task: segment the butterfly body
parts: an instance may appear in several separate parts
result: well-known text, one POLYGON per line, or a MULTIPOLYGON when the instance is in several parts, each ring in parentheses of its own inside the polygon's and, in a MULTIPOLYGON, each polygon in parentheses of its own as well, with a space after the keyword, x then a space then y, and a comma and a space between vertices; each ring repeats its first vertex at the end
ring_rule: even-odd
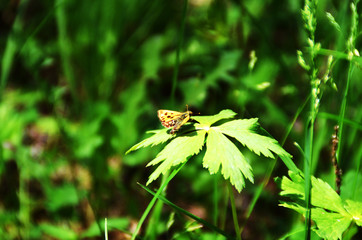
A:
POLYGON ((160 120, 162 125, 167 128, 171 128, 173 129, 169 132, 172 134, 179 130, 182 125, 189 121, 190 117, 190 116, 192 113, 191 111, 181 112, 174 111, 168 110, 158 110, 158 116, 160 120))

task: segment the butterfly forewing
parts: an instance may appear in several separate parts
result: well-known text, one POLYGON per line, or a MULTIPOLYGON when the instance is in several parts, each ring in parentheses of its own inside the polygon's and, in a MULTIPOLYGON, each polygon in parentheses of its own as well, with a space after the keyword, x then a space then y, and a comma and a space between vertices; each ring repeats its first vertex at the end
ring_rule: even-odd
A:
POLYGON ((176 123, 176 119, 182 115, 182 113, 181 112, 165 110, 158 110, 158 116, 160 120, 162 125, 167 128, 173 127, 176 123))
POLYGON ((173 134, 184 124, 190 119, 190 114, 192 113, 191 111, 187 111, 183 113, 181 112, 166 110, 158 110, 158 116, 160 120, 162 125, 167 128, 171 128, 172 126, 172 129, 170 133, 173 134))

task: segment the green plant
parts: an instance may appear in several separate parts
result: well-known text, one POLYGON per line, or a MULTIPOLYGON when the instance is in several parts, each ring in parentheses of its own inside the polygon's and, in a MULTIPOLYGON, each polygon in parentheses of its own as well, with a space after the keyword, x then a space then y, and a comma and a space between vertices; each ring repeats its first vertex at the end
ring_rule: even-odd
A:
MULTIPOLYGON (((169 171, 171 167, 184 163, 192 156, 199 153, 205 143, 206 149, 203 159, 203 167, 207 168, 211 174, 216 174, 221 168, 221 175, 227 180, 240 192, 245 187, 245 178, 252 182, 254 181, 251 167, 244 155, 238 148, 237 144, 232 142, 229 138, 233 139, 240 143, 259 156, 262 155, 270 158, 274 158, 273 153, 279 156, 290 170, 298 172, 297 168, 291 160, 291 155, 281 148, 277 141, 271 137, 259 134, 260 129, 256 118, 252 119, 229 120, 237 114, 230 110, 223 110, 218 114, 211 116, 198 116, 191 118, 197 122, 194 125, 188 124, 181 133, 174 135, 168 133, 168 129, 149 131, 155 134, 130 148, 127 153, 144 147, 157 145, 165 142, 171 140, 157 156, 147 166, 160 164, 156 170, 151 174, 147 183, 148 184, 157 179, 161 174, 165 174, 169 171), (225 121, 218 125, 214 124, 221 121, 225 121)), ((237 226, 236 228, 237 236, 239 231, 237 226)))
MULTIPOLYGON (((350 226, 352 222, 359 226, 362 226, 362 202, 355 201, 351 199, 342 199, 330 185, 322 180, 312 176, 311 181, 311 218, 315 223, 316 226, 312 228, 321 238, 333 240, 342 239, 342 235, 350 226)), ((279 195, 290 198, 293 202, 282 201, 280 205, 281 206, 292 209, 305 216, 306 212, 304 185, 305 187, 305 180, 303 176, 297 173, 289 172, 290 180, 286 177, 278 178, 276 179, 282 191, 279 195)))

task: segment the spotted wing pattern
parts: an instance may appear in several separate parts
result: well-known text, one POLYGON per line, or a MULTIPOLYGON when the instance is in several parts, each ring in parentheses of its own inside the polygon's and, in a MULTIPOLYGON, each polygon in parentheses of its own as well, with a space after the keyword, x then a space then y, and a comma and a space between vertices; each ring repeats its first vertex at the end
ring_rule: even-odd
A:
POLYGON ((174 134, 178 129, 179 131, 180 127, 188 121, 189 121, 190 117, 191 111, 181 112, 166 110, 158 110, 158 116, 160 120, 162 125, 167 128, 171 128, 173 129, 169 132, 172 134, 174 134))

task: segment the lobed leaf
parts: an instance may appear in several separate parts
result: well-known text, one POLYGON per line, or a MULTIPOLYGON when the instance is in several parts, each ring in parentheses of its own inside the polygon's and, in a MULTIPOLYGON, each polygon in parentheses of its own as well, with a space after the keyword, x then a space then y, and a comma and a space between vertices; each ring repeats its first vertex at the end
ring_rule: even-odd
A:
POLYGON ((173 135, 167 133, 168 129, 164 128, 164 129, 148 131, 147 133, 155 133, 155 134, 148 138, 147 138, 133 146, 124 154, 127 154, 132 151, 138 150, 140 148, 144 147, 157 145, 165 142, 174 137, 173 135))
POLYGON ((328 212, 321 208, 313 208, 312 211, 312 218, 315 222, 318 228, 313 230, 322 238, 325 239, 333 240, 342 239, 342 235, 344 231, 348 228, 351 223, 351 221, 350 217, 343 215, 339 213, 328 212))
POLYGON ((198 122, 202 125, 210 126, 214 123, 223 119, 227 119, 232 118, 237 114, 231 110, 227 109, 219 112, 218 114, 210 116, 194 116, 191 118, 195 120, 198 122))
POLYGON ((291 155, 286 152, 278 143, 275 139, 255 133, 253 129, 258 127, 257 118, 240 120, 235 120, 224 123, 219 126, 211 127, 211 125, 221 120, 232 118, 237 114, 229 109, 220 111, 218 114, 211 116, 197 116, 192 118, 197 122, 194 126, 197 131, 191 131, 188 135, 178 136, 177 138, 167 133, 168 129, 157 130, 151 131, 155 134, 132 147, 127 152, 133 151, 146 146, 159 144, 171 139, 173 140, 146 166, 160 164, 156 170, 151 174, 147 183, 148 184, 170 169, 171 167, 184 162, 191 156, 200 152, 204 144, 206 133, 208 133, 206 143, 207 149, 203 161, 203 166, 208 169, 211 174, 218 172, 221 166, 221 173, 225 179, 230 179, 231 184, 240 192, 245 185, 244 177, 253 183, 253 176, 251 166, 235 144, 229 140, 227 136, 233 137, 258 155, 262 154, 267 157, 274 158, 274 153, 279 155, 283 161, 290 163, 290 169, 297 169, 291 159, 291 155))
POLYGON ((321 179, 316 178, 312 176, 312 205, 318 207, 326 209, 332 211, 338 212, 342 214, 347 214, 344 208, 341 198, 329 184, 321 179))
POLYGON ((173 166, 175 166, 186 161, 188 157, 198 153, 202 148, 204 142, 206 131, 195 131, 190 133, 195 135, 187 135, 178 137, 174 139, 167 145, 165 147, 156 157, 156 158, 149 162, 147 166, 155 165, 162 162, 154 172, 150 176, 147 185, 154 180, 158 178, 161 173, 164 174, 173 166))
MULTIPOLYGON (((332 211, 339 212, 344 214, 345 212, 342 201, 339 195, 331 188, 329 184, 320 179, 318 179, 312 176, 312 197, 311 202, 314 207, 318 207, 326 209, 332 211)), ((299 174, 290 171, 289 176, 291 177, 292 181, 287 178, 288 177, 283 177, 281 183, 282 192, 280 193, 283 197, 290 194, 294 195, 298 195, 300 199, 304 200, 305 193, 304 188, 304 178, 299 174)))
POLYGON ((231 184, 240 192, 245 184, 243 175, 253 183, 253 176, 251 171, 251 167, 243 155, 235 145, 216 128, 211 128, 208 133, 206 144, 207 149, 203 161, 203 167, 208 168, 210 173, 213 174, 218 172, 220 165, 222 169, 221 172, 225 179, 230 179, 231 184))
MULTIPOLYGON (((346 200, 344 205, 340 197, 327 183, 320 179, 312 177, 312 192, 311 197, 312 209, 311 211, 312 215, 311 217, 318 227, 314 231, 322 238, 335 240, 342 239, 342 234, 348 228, 352 221, 355 221, 358 226, 362 226, 362 202, 359 202, 350 200, 346 200)), ((281 195, 286 196, 294 197, 295 202, 283 202, 279 205, 281 206, 292 209, 304 215, 305 215, 304 199, 304 178, 299 174, 289 172, 291 180, 285 177, 277 180, 282 189, 281 195), (298 199, 304 201, 298 203, 298 199)))
POLYGON ((234 120, 223 124, 218 127, 220 131, 229 136, 233 137, 239 141, 243 145, 255 153, 259 156, 261 154, 265 156, 271 158, 275 158, 271 151, 278 155, 282 155, 290 157, 292 156, 286 152, 278 143, 275 139, 265 136, 256 133, 252 131, 252 128, 256 127, 258 119, 254 118, 252 119, 234 120))
POLYGON ((293 173, 295 172, 289 172, 289 176, 290 176, 292 180, 291 181, 288 177, 284 176, 282 178, 279 182, 280 187, 282 190, 280 193, 281 196, 297 195, 295 196, 298 197, 304 200, 304 179, 298 174, 293 173))
POLYGON ((356 223, 358 226, 362 226, 362 202, 359 202, 350 200, 346 200, 345 203, 346 203, 345 208, 349 214, 351 214, 353 219, 356 223))

